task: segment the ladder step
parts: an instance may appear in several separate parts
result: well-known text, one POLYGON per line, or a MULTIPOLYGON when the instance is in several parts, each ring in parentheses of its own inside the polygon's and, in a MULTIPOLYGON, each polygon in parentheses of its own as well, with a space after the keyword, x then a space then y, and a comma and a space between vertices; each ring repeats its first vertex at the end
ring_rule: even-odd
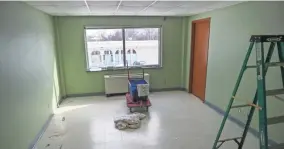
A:
POLYGON ((245 105, 239 105, 231 106, 231 109, 236 108, 246 107, 250 107, 252 105, 248 104, 243 104, 245 105))
POLYGON ((230 138, 217 141, 219 142, 223 142, 235 140, 243 138, 241 137, 237 137, 235 138, 230 138))
POLYGON ((283 149, 284 147, 284 143, 280 143, 282 144, 273 145, 275 146, 270 146, 269 149, 283 149))
MULTIPOLYGON (((269 62, 271 63, 266 63, 266 66, 271 67, 275 67, 280 66, 284 67, 284 62, 269 62)), ((247 66, 245 67, 247 68, 257 68, 257 65, 249 65, 247 66)))
POLYGON ((284 66, 284 62, 271 62, 266 64, 268 65, 266 66, 273 67, 280 66, 284 66))
POLYGON ((284 89, 277 89, 273 90, 267 90, 266 93, 267 96, 271 96, 275 95, 284 94, 284 89))
POLYGON ((280 123, 284 123, 284 116, 279 116, 275 117, 272 117, 267 119, 267 125, 271 125, 280 123))
POLYGON ((257 68, 257 66, 255 65, 250 65, 246 66, 246 68, 257 68))

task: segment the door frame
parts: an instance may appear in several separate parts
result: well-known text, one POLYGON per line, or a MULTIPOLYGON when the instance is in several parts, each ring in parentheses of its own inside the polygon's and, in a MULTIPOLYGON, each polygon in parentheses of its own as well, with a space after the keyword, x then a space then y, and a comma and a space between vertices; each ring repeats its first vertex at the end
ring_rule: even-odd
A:
MULTIPOLYGON (((188 92, 191 93, 192 93, 192 86, 193 74, 193 70, 194 54, 194 47, 195 37, 194 39, 195 35, 195 26, 197 23, 204 22, 209 22, 209 34, 208 39, 207 56, 206 71, 206 75, 205 82, 207 82, 207 75, 208 59, 209 43, 210 35, 211 19, 211 17, 207 17, 209 18, 205 18, 192 21, 191 26, 191 39, 190 60, 190 72, 188 78, 189 76, 189 88, 188 92)), ((199 99, 203 102, 205 102, 205 99, 199 99)), ((206 89, 206 83, 205 85, 205 91, 206 89)))

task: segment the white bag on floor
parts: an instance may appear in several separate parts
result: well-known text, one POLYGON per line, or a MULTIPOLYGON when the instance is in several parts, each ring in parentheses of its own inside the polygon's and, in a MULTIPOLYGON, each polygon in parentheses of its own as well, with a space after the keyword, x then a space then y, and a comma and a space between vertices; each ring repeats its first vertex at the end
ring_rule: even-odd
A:
POLYGON ((121 122, 121 121, 117 123, 116 122, 115 126, 117 129, 122 130, 126 129, 128 127, 127 123, 121 122))
POLYGON ((126 129, 127 128, 136 129, 140 127, 141 121, 139 121, 143 119, 147 116, 145 114, 139 113, 133 113, 133 114, 122 116, 114 118, 115 127, 120 130, 126 129))
POLYGON ((131 129, 136 129, 140 127, 140 123, 138 123, 136 124, 128 125, 127 127, 131 129))
POLYGON ((142 113, 140 113, 136 112, 130 115, 137 117, 141 120, 147 117, 146 116, 146 115, 142 113))
POLYGON ((114 122, 116 123, 121 122, 123 122, 130 125, 140 123, 140 119, 136 116, 128 115, 127 116, 123 116, 115 118, 114 122))

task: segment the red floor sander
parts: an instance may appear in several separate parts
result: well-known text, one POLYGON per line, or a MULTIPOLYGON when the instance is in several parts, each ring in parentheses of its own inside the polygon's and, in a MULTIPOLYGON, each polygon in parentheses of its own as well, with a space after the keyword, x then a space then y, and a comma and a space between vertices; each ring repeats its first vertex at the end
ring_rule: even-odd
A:
POLYGON ((147 81, 145 81, 144 76, 144 70, 142 67, 143 74, 142 72, 142 77, 131 77, 130 72, 130 67, 129 69, 127 65, 128 75, 128 92, 126 95, 126 99, 127 107, 129 108, 130 112, 133 112, 133 108, 142 108, 146 109, 147 112, 148 110, 148 109, 151 105, 151 103, 148 97, 149 93, 149 85, 147 81))

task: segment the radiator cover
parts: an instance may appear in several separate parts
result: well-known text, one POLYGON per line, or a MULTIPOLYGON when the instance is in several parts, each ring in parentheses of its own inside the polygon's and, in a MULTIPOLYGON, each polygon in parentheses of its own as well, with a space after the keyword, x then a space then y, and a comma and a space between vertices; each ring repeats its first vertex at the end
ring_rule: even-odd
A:
MULTIPOLYGON (((123 93, 127 93, 128 91, 128 79, 127 74, 116 74, 112 75, 104 75, 105 87, 105 94, 107 95, 123 93)), ((144 78, 150 86, 150 75, 148 73, 144 73, 144 78)), ((142 78, 142 74, 131 74, 130 76, 131 78, 135 77, 139 77, 142 78)))

